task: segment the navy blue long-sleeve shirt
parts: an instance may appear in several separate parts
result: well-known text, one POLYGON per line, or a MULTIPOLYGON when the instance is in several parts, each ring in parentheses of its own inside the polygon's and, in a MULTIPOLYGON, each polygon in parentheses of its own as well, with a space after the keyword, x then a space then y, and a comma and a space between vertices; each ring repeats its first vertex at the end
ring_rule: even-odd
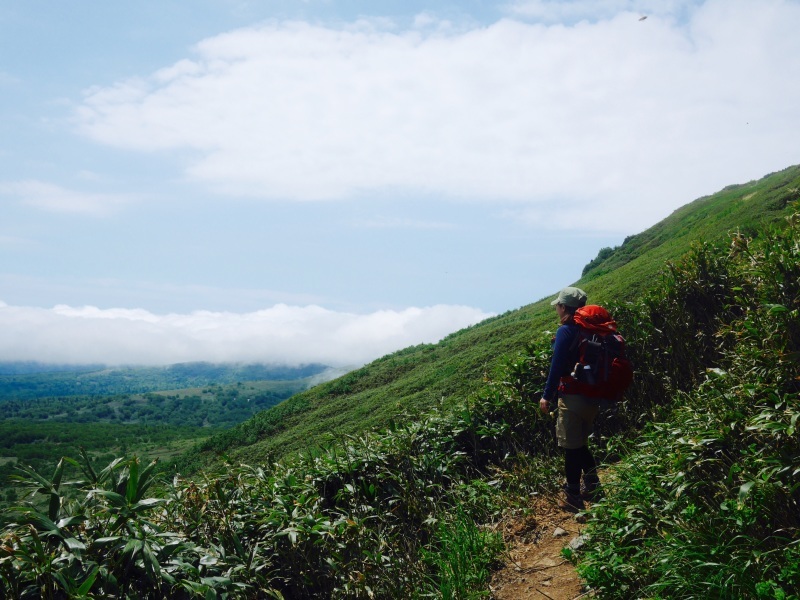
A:
POLYGON ((543 395, 546 400, 551 401, 555 400, 560 378, 571 373, 578 359, 578 346, 575 342, 580 330, 579 326, 573 323, 569 323, 560 326, 556 332, 553 347, 553 355, 550 368, 543 395))

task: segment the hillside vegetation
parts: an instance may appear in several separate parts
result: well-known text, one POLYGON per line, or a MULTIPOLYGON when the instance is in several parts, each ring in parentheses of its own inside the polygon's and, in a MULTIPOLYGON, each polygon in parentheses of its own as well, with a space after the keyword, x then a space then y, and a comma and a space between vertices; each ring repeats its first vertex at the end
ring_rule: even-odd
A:
MULTIPOLYGON (((406 364, 405 375, 382 381, 379 376, 390 356, 314 394, 287 401, 262 415, 284 414, 288 420, 324 415, 321 398, 369 398, 366 380, 410 394, 400 397, 401 409, 418 408, 412 419, 396 408, 382 429, 339 436, 323 449, 315 444, 324 437, 317 423, 304 423, 294 435, 318 437, 301 443, 317 450, 269 461, 227 462, 224 471, 159 482, 155 463, 145 464, 135 457, 123 457, 96 471, 86 459, 66 459, 49 475, 20 469, 19 484, 30 500, 2 513, 4 530, 0 545, 0 595, 18 598, 488 598, 487 580, 504 547, 493 526, 504 513, 530 514, 530 494, 550 495, 560 483, 560 457, 553 444, 553 418, 539 412, 535 401, 548 367, 550 307, 543 302, 451 336, 441 345, 411 349, 394 357, 429 356, 420 365, 406 364), (432 364, 462 367, 450 352, 457 344, 479 364, 476 381, 453 383, 446 401, 414 395, 415 370, 429 375, 432 364), (514 348, 487 334, 526 323, 514 348), (505 351, 492 358, 475 347, 482 340, 505 351)), ((798 598, 800 568, 800 326, 800 172, 794 168, 753 183, 747 194, 773 191, 778 180, 789 177, 786 205, 741 224, 749 233, 720 232, 688 245, 672 261, 646 265, 647 252, 586 284, 619 290, 619 297, 604 296, 627 338, 637 377, 597 453, 606 461, 605 498, 590 509, 588 538, 578 554, 565 552, 600 598, 798 598), (633 296, 626 292, 645 271, 651 275, 633 296)), ((279 452, 260 440, 236 452, 279 452)), ((365 424, 376 421, 366 408, 351 406, 365 424)), ((287 424, 269 420, 276 431, 287 424)), ((240 434, 259 430, 251 423, 240 434)), ((333 428, 333 413, 323 422, 333 428)))
MULTIPOLYGON (((179 465, 184 471, 211 464, 217 454, 224 454, 244 462, 261 461, 308 449, 337 437, 387 425, 391 419, 404 419, 448 402, 461 399, 480 388, 485 375, 501 357, 514 353, 556 326, 550 302, 557 289, 551 295, 533 304, 514 310, 453 334, 438 343, 411 347, 386 356, 340 378, 307 391, 231 430, 211 438, 179 465)), ((739 231, 744 235, 756 235, 765 223, 778 222, 791 211, 791 203, 799 198, 800 168, 796 166, 746 184, 732 185, 713 195, 699 199, 677 210, 667 218, 644 232, 627 238, 619 248, 601 250, 599 259, 590 262, 577 284, 588 292, 591 303, 611 302, 621 303, 638 299, 653 283, 668 261, 676 260, 685 253, 693 242, 701 240, 710 242, 726 240, 731 232, 739 231)))

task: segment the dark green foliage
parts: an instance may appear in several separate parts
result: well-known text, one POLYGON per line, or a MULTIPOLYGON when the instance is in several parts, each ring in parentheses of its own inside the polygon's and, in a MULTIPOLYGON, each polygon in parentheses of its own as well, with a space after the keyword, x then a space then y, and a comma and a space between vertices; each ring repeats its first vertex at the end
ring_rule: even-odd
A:
POLYGON ((490 574, 491 567, 496 566, 497 558, 503 548, 502 539, 498 533, 493 533, 480 528, 471 516, 457 510, 449 520, 442 522, 434 532, 433 546, 435 551, 423 551, 423 560, 431 564, 438 576, 438 592, 440 598, 469 598, 490 597, 489 591, 482 589, 490 574))
POLYGON ((606 598, 646 597, 796 598, 800 583, 800 439, 797 428, 800 408, 800 219, 792 216, 788 228, 764 232, 755 241, 737 234, 730 249, 705 250, 684 263, 692 277, 674 279, 675 268, 660 290, 650 295, 647 304, 665 315, 692 315, 692 329, 677 328, 670 335, 679 361, 706 369, 669 367, 677 376, 672 411, 664 422, 653 424, 615 471, 606 500, 595 508, 590 530, 591 546, 580 565, 581 574, 606 598), (682 338, 692 333, 694 342, 682 338))
POLYGON ((63 456, 77 456, 82 448, 89 454, 94 465, 108 462, 119 454, 134 451, 150 456, 173 456, 184 451, 186 447, 208 435, 208 430, 194 428, 157 425, 126 425, 101 423, 71 424, 34 421, 6 420, 0 422, 0 457, 4 458, 0 466, 0 507, 9 494, 14 498, 13 488, 9 487, 8 477, 14 473, 16 464, 27 464, 40 472, 52 471, 63 456))
POLYGON ((599 252, 596 258, 591 261, 586 265, 582 271, 582 276, 584 276, 588 273, 593 270, 607 259, 612 256, 619 247, 612 248, 608 247, 603 247, 599 252))
POLYGON ((728 260, 721 246, 715 247, 708 244, 696 244, 682 260, 666 265, 659 288, 649 292, 638 301, 610 307, 628 343, 628 354, 635 366, 636 374, 632 388, 626 393, 627 403, 626 410, 622 411, 622 426, 637 430, 663 413, 662 409, 670 404, 676 393, 688 391, 705 378, 706 368, 719 365, 724 347, 717 335, 721 323, 742 311, 735 303, 735 282, 730 279, 727 268, 728 260))
POLYGON ((166 530, 160 517, 168 504, 168 499, 147 496, 154 483, 155 462, 143 467, 137 459, 117 460, 98 473, 85 457, 83 463, 67 459, 60 462, 52 477, 46 478, 29 469, 21 469, 20 481, 33 495, 33 503, 12 510, 6 516, 9 522, 0 553, 0 581, 4 598, 137 598, 192 597, 218 591, 236 589, 236 584, 214 567, 218 559, 213 550, 196 547, 176 532, 166 530), (67 464, 81 471, 81 480, 67 482, 63 480, 67 464), (37 500, 45 497, 45 505, 37 500))

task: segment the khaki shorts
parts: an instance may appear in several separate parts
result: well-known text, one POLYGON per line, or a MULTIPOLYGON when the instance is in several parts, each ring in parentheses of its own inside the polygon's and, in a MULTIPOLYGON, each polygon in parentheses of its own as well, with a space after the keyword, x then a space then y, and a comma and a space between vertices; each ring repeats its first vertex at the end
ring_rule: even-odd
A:
POLYGON ((590 434, 592 433, 594 420, 599 410, 599 405, 596 400, 588 399, 581 395, 572 395, 566 394, 558 398, 558 414, 556 428, 558 446, 567 449, 576 449, 586 445, 590 434))

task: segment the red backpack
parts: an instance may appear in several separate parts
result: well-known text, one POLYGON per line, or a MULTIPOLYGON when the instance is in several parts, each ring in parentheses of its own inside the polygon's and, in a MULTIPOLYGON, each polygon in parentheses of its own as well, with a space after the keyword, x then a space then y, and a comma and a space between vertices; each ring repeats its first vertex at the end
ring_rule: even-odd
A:
POLYGON ((617 325, 605 308, 595 305, 588 305, 576 310, 573 321, 581 328, 575 343, 578 349, 578 360, 572 373, 561 378, 559 390, 568 394, 579 394, 590 397, 607 399, 613 401, 619 400, 634 378, 632 363, 625 357, 625 339, 617 333, 617 325))

